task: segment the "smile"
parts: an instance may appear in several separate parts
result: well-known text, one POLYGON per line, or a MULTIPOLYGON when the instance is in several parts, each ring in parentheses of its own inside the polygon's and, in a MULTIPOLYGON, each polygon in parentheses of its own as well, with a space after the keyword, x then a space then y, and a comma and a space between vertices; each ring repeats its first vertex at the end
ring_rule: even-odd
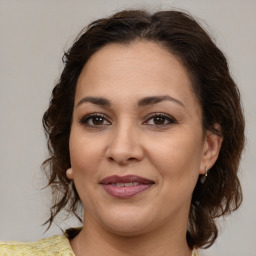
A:
POLYGON ((150 188, 155 183, 151 180, 146 179, 139 176, 131 175, 123 176, 119 176, 113 175, 115 176, 110 176, 100 181, 100 183, 103 187, 107 193, 114 197, 122 199, 127 199, 132 197, 150 188))
POLYGON ((118 187, 125 187, 136 186, 140 183, 136 182, 131 182, 129 183, 116 183, 110 184, 118 187))

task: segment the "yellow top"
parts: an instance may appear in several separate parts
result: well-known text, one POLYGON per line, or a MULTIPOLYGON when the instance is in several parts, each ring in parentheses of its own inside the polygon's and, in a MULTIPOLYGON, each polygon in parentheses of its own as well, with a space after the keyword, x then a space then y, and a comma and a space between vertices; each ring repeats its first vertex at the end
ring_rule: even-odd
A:
MULTIPOLYGON (((63 235, 57 236, 57 235, 44 239, 39 240, 35 242, 1 242, 0 240, 0 256, 75 256, 74 252, 73 252, 68 239, 64 233, 63 235)), ((199 256, 198 250, 194 249, 192 253, 192 256, 199 256)))
POLYGON ((75 255, 71 248, 68 238, 63 234, 64 235, 57 236, 57 235, 44 239, 39 240, 35 242, 1 242, 0 240, 0 256, 56 256, 75 256, 75 255))

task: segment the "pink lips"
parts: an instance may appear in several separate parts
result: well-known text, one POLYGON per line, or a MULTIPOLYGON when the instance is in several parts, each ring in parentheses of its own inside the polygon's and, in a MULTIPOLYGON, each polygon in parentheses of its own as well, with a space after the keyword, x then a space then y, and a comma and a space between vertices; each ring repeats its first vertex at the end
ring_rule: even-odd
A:
POLYGON ((135 175, 131 175, 121 176, 113 175, 115 176, 111 176, 107 177, 100 181, 101 186, 102 185, 106 192, 115 197, 124 199, 126 198, 130 198, 136 195, 141 192, 146 190, 151 187, 154 183, 152 180, 149 180, 135 175))

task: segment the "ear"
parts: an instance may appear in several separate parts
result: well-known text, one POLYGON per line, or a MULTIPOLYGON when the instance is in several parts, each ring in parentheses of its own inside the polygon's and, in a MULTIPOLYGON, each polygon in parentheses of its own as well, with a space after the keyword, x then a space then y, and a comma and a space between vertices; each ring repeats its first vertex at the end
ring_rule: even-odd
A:
MULTIPOLYGON (((208 130, 207 129, 205 136, 203 145, 203 149, 201 161, 200 170, 200 174, 204 175, 206 171, 207 170, 208 170, 213 166, 217 159, 218 158, 223 139, 223 137, 219 136, 208 130)), ((215 127, 216 128, 220 130, 220 125, 216 124, 215 127)))
POLYGON ((67 168, 66 175, 68 179, 73 180, 73 172, 72 168, 69 168, 68 170, 67 168))

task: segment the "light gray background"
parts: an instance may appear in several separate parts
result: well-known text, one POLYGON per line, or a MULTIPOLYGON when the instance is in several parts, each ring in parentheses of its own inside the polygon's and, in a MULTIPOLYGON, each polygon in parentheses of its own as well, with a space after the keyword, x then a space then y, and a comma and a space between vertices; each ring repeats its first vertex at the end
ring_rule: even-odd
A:
POLYGON ((68 49, 78 32, 87 24, 97 18, 114 13, 127 7, 146 7, 152 10, 159 10, 173 7, 185 9, 200 19, 203 23, 207 23, 206 27, 216 40, 217 44, 224 52, 228 58, 232 73, 241 90, 247 122, 247 145, 241 165, 241 180, 244 191, 244 203, 240 209, 225 221, 216 244, 211 249, 204 251, 207 256, 255 256, 256 232, 256 174, 255 170, 256 134, 255 130, 256 124, 256 69, 256 0, 250 0, 210 0, 150 1, 96 0, 92 1, 44 0, 0 0, 0 129, 0 240, 19 240, 28 241, 40 239, 60 232, 56 225, 48 232, 43 234, 44 229, 40 226, 47 217, 50 194, 38 188, 43 185, 44 179, 40 169, 40 165, 47 155, 46 144, 41 123, 42 115, 47 106, 52 88, 62 69, 61 58, 64 50, 68 49))

